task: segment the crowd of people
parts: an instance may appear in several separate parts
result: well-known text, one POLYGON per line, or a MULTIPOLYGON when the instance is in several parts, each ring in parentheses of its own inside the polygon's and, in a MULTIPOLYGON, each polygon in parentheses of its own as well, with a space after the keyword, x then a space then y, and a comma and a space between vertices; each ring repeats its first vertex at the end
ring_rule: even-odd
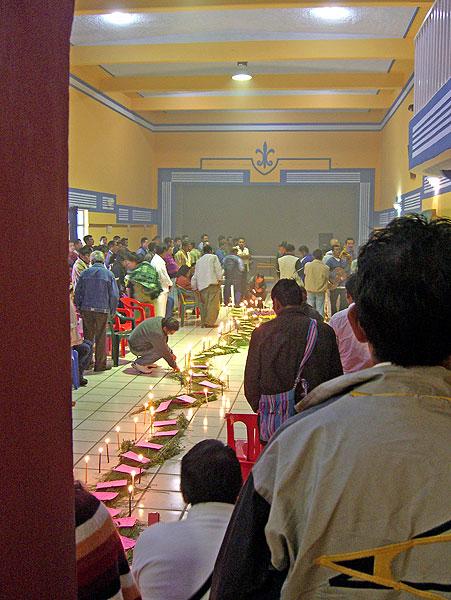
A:
MULTIPOLYGON (((136 588, 121 557, 117 558, 124 577, 124 597, 152 600, 221 600, 346 598, 360 600, 375 592, 382 599, 416 597, 449 597, 449 505, 450 489, 451 313, 451 220, 441 219, 430 222, 420 215, 398 218, 383 230, 375 231, 356 257, 351 238, 342 246, 333 239, 327 252, 300 247, 301 257, 295 257, 293 244, 281 245, 278 261, 280 278, 270 291, 276 317, 260 325, 252 334, 245 370, 244 392, 252 410, 258 413, 260 440, 264 449, 241 490, 241 472, 234 452, 213 439, 198 443, 183 458, 181 468, 181 492, 191 507, 186 521, 155 525, 144 531, 137 543, 132 567, 136 588), (333 312, 328 325, 308 300, 322 292, 309 284, 324 273, 328 290, 336 291, 342 281, 346 308, 333 312), (283 414, 283 402, 290 410, 283 414)), ((229 279, 229 293, 243 292, 244 264, 236 248, 221 240, 215 252, 203 235, 191 279, 191 244, 180 245, 181 273, 207 304, 210 295, 216 298, 223 274, 227 282, 226 260, 233 264, 234 277, 229 279)), ((249 282, 246 276, 246 290, 266 294, 265 284, 258 274, 249 282)), ((160 329, 166 327, 166 344, 172 323, 160 316, 156 344, 160 344, 160 329)), ((153 318, 144 321, 151 330, 153 318)), ((167 353, 168 364, 176 357, 167 353)), ((155 359, 149 354, 142 363, 155 359)))

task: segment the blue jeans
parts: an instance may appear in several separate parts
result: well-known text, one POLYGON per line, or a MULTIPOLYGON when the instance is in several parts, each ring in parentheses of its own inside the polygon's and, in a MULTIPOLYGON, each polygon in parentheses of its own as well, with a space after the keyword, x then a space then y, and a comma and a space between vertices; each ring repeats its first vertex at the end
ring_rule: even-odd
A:
POLYGON ((242 281, 239 279, 235 280, 226 278, 225 282, 224 293, 224 304, 226 305, 230 302, 231 296, 231 285, 235 286, 234 287, 234 295, 235 305, 237 306, 240 304, 242 295, 241 292, 241 285, 242 281))
POLYGON ((81 344, 73 346, 73 349, 77 351, 78 355, 78 364, 80 377, 83 377, 83 373, 88 367, 92 358, 93 344, 90 340, 84 340, 81 344))
POLYGON ((325 293, 315 293, 307 292, 307 303, 314 308, 324 317, 325 315, 324 309, 325 299, 325 293))

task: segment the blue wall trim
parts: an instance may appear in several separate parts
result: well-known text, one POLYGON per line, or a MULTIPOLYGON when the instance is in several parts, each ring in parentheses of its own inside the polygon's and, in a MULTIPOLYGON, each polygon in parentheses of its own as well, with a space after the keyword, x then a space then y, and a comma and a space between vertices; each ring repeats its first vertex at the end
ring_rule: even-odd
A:
POLYGON ((447 82, 431 99, 412 119, 409 124, 409 168, 413 168, 422 163, 432 159, 447 150, 451 148, 451 77, 447 82))

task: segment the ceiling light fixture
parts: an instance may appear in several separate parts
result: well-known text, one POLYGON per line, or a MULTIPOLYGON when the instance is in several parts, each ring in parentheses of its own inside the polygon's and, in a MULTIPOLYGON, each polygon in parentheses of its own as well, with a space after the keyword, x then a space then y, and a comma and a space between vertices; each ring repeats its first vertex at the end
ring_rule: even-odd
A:
POLYGON ((315 17, 327 20, 344 20, 350 16, 351 12, 348 8, 342 7, 317 7, 312 9, 312 12, 315 17))
POLYGON ((119 25, 126 25, 132 23, 136 18, 135 14, 129 13, 125 13, 118 11, 109 13, 102 15, 104 20, 112 24, 119 25))
POLYGON ((237 62, 237 69, 233 76, 232 74, 232 79, 236 81, 247 81, 251 79, 252 79, 252 75, 248 72, 248 63, 246 62, 237 62))

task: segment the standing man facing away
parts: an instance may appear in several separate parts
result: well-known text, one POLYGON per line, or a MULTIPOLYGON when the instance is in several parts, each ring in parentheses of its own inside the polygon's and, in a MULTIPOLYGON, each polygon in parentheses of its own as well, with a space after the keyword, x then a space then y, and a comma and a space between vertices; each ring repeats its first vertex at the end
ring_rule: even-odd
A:
POLYGON ((306 264, 304 268, 305 278, 305 287, 307 294, 307 301, 310 306, 315 309, 324 317, 325 313, 324 309, 325 303, 325 295, 330 286, 329 282, 330 270, 322 261, 322 252, 319 248, 313 251, 313 261, 306 264))
POLYGON ((227 306, 231 300, 232 285, 233 287, 233 293, 232 304, 238 306, 241 301, 241 286, 242 274, 244 271, 244 266, 241 259, 237 255, 238 251, 238 247, 233 247, 229 255, 226 256, 223 262, 223 266, 225 278, 224 297, 224 302, 227 306))
POLYGON ((226 242, 224 236, 220 236, 221 238, 218 242, 218 246, 215 252, 215 253, 218 258, 222 267, 223 263, 223 262, 226 256, 226 242))
POLYGON ((299 258, 294 255, 295 247, 291 244, 287 244, 285 254, 278 259, 279 275, 280 279, 296 279, 296 264, 299 258))
POLYGON ((377 366, 329 381, 313 390, 298 409, 303 411, 279 430, 260 456, 244 486, 216 564, 210 600, 273 598, 307 600, 344 598, 348 600, 428 597, 449 598, 450 574, 449 552, 451 480, 451 313, 451 219, 440 219, 428 223, 421 214, 396 219, 385 229, 376 231, 359 252, 355 304, 349 308, 349 318, 359 342, 368 342, 377 366))
POLYGON ((305 274, 304 272, 305 264, 314 260, 313 256, 310 252, 308 247, 304 245, 299 247, 300 257, 296 264, 296 268, 297 278, 304 283, 305 279, 305 274))
POLYGON ((211 245, 205 244, 203 250, 203 256, 197 261, 194 274, 191 280, 192 289, 200 291, 203 306, 202 315, 202 327, 214 327, 219 314, 220 302, 220 287, 222 284, 222 269, 217 256, 212 253, 211 245))
POLYGON ((220 440, 208 439, 198 443, 182 458, 180 484, 182 494, 186 503, 191 505, 187 519, 166 523, 158 523, 146 529, 140 536, 134 549, 133 564, 133 571, 140 588, 143 600, 186 600, 198 593, 198 598, 207 598, 214 564, 239 492, 242 484, 242 478, 240 465, 233 449, 224 445, 220 440))
POLYGON ((330 279, 337 285, 330 290, 330 299, 332 316, 338 311, 347 307, 345 287, 345 282, 350 270, 350 265, 344 258, 340 258, 341 249, 339 244, 334 244, 332 248, 332 256, 328 258, 325 264, 330 268, 330 279))
MULTIPOLYGON (((293 279, 280 279, 270 291, 276 318, 255 329, 252 334, 246 364, 244 378, 244 390, 246 398, 253 411, 257 413, 261 394, 275 394, 287 391, 293 388, 298 369, 305 351, 310 321, 303 299, 301 289, 293 279)), ((302 376, 309 384, 308 391, 312 390, 321 383, 343 374, 334 332, 329 326, 321 322, 317 322, 318 332, 316 343, 304 369, 302 376)), ((295 396, 297 402, 301 400, 302 389, 299 384, 296 389, 295 396)))
POLYGON ((179 328, 179 323, 176 319, 158 316, 146 319, 137 325, 129 337, 128 341, 131 352, 138 357, 131 365, 138 371, 144 373, 151 373, 153 368, 158 366, 154 363, 159 359, 164 358, 170 367, 177 370, 176 357, 168 345, 168 336, 174 334, 179 328))
POLYGON ((166 316, 166 307, 169 291, 172 286, 172 281, 168 274, 166 267, 165 259, 167 252, 167 245, 160 243, 158 243, 155 248, 155 254, 150 263, 156 270, 162 287, 162 291, 157 298, 155 302, 155 306, 156 316, 166 316))
POLYGON ((119 293, 113 273, 105 268, 104 261, 104 254, 100 251, 95 251, 91 253, 91 267, 82 272, 76 287, 74 297, 74 304, 80 312, 82 317, 84 338, 95 344, 95 371, 104 371, 112 367, 107 365, 106 348, 106 333, 108 314, 114 316, 118 305, 119 293))

